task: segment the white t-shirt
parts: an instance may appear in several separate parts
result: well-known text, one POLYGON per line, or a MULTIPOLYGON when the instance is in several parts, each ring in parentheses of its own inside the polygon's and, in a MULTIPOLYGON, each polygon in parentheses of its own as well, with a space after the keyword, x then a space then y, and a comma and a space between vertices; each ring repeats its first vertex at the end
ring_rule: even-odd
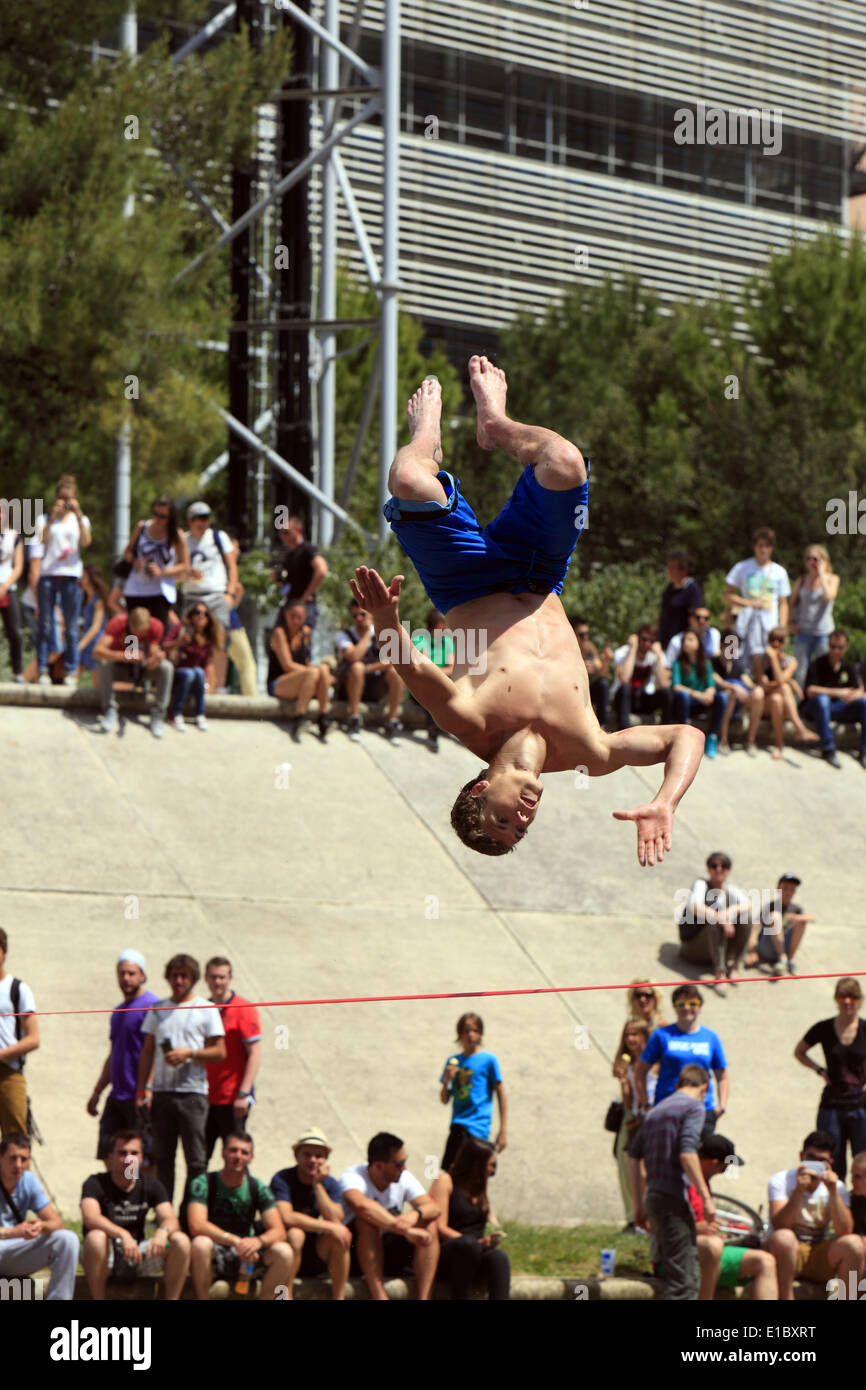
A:
MULTIPOLYGON (((424 1187, 411 1173, 404 1169, 398 1182, 392 1183, 380 1191, 370 1179, 367 1164, 359 1164, 346 1168, 339 1178, 341 1191, 356 1190, 366 1197, 377 1202, 395 1216, 400 1216, 405 1203, 414 1201, 425 1193, 424 1187)), ((347 1207, 346 1223, 353 1221, 355 1213, 347 1207)))
POLYGON ((736 564, 726 575, 726 583, 738 588, 742 596, 751 598, 770 597, 772 601, 769 609, 739 609, 735 626, 739 636, 745 636, 750 625, 758 620, 766 633, 779 625, 779 599, 790 596, 791 589, 787 573, 783 567, 771 561, 765 566, 759 566, 753 557, 736 564))
MULTIPOLYGON (((81 578, 83 564, 80 552, 81 529, 75 512, 68 512, 59 520, 52 522, 46 535, 40 577, 64 577, 81 578)), ((47 513, 37 518, 36 529, 38 535, 48 519, 47 513)), ((81 520, 89 527, 89 519, 84 515, 81 520)))
MULTIPOLYGON (((629 645, 627 643, 616 649, 613 660, 614 672, 624 662, 629 651, 629 645)), ((654 667, 657 660, 657 654, 649 649, 640 664, 636 655, 635 662, 635 670, 639 665, 654 667)), ((652 673, 642 689, 643 693, 650 695, 655 694, 656 686, 654 675, 652 673)), ((623 683, 616 677, 611 693, 614 694, 623 683)))
MULTIPOLYGON (((16 1036, 16 1019, 12 1012, 11 989, 13 974, 7 972, 5 978, 0 981, 0 1047, 6 1048, 15 1044, 18 1040, 16 1036)), ((35 1012, 36 1006, 32 992, 27 984, 21 980, 20 987, 19 1012, 35 1012)), ((14 1071, 22 1071, 22 1062, 20 1057, 4 1060, 4 1064, 14 1071)))
MULTIPOLYGON (((171 1091, 202 1094, 208 1094, 208 1080, 205 1063, 188 1061, 177 1067, 171 1067, 165 1063, 161 1044, 165 1040, 169 1040, 174 1048, 192 1048, 196 1050, 204 1048, 208 1038, 224 1036, 225 1032, 220 1011, 213 1006, 203 1008, 194 1006, 208 1005, 208 1001, 194 995, 182 1005, 163 1012, 158 1005, 147 1012, 141 1031, 155 1036, 154 1076, 153 1081, 154 1091, 171 1091)), ((172 1005, 169 997, 160 1001, 160 1005, 172 1005)))
MULTIPOLYGON (((175 603, 177 595, 175 578, 162 576, 152 577, 145 572, 133 567, 124 584, 124 596, 130 598, 162 595, 171 605, 175 603)), ((176 564, 178 559, 175 547, 166 540, 154 541, 150 536, 147 523, 142 529, 137 542, 135 558, 147 561, 154 561, 162 568, 168 568, 176 564)))
MULTIPOLYGON (((704 635, 704 643, 705 653, 710 659, 720 654, 721 643, 719 630, 714 627, 708 627, 704 635)), ((671 639, 665 652, 665 661, 668 668, 672 669, 674 661, 678 658, 681 651, 684 633, 678 633, 671 639)))
MULTIPOLYGON (((186 579, 183 586, 185 599, 213 594, 225 594, 228 582, 228 572, 224 561, 220 555, 214 536, 214 528, 209 527, 203 534, 200 540, 196 541, 190 532, 186 533, 191 568, 202 570, 202 580, 186 579)), ((225 556, 233 553, 232 541, 224 531, 219 530, 219 537, 225 556)))
MULTIPOLYGON (((813 1193, 807 1194, 803 1202, 801 1223, 794 1228, 798 1241, 809 1244, 817 1244, 828 1237, 830 1221, 830 1193, 826 1185, 821 1181, 813 1193)), ((788 1201, 796 1186, 797 1168, 779 1171, 771 1177, 768 1186, 768 1201, 788 1201)), ((850 1207, 849 1193, 841 1180, 836 1186, 844 1206, 850 1207)))
MULTIPOLYGON (((18 537, 18 533, 10 529, 0 533, 0 584, 5 583, 11 572, 18 537)), ((16 591, 17 584, 12 584, 9 592, 16 591)))

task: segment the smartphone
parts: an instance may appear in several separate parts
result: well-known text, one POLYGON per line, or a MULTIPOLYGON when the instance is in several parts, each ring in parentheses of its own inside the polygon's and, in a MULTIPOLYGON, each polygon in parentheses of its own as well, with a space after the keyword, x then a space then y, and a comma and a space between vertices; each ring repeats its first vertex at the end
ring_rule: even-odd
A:
POLYGON ((822 1177, 826 1170, 826 1166, 823 1162, 815 1160, 804 1160, 801 1166, 803 1166, 813 1173, 822 1177))
POLYGON ((173 1049, 173 1043, 168 1039, 163 1039, 160 1044, 161 1049, 165 1055, 166 1054, 173 1049))

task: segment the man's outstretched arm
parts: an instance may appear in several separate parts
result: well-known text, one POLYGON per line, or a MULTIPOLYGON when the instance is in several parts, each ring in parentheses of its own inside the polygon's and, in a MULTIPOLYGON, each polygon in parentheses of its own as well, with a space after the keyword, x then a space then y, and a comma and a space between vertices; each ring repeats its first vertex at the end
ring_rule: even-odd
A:
POLYGON ((637 822, 638 858, 642 866, 660 862, 671 847, 673 814, 682 797, 694 779, 701 762, 705 739, 701 731, 689 725, 638 726, 604 737, 604 751, 588 769, 590 776, 605 775, 626 766, 646 766, 661 762, 666 765, 662 785, 653 801, 628 811, 615 811, 614 818, 637 822))

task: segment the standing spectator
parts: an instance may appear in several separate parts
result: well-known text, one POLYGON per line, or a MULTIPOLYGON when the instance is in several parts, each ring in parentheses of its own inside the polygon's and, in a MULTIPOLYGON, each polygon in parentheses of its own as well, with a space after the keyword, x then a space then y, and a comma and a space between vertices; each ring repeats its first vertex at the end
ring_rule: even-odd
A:
POLYGON ((254 1084, 261 1062, 261 1027, 257 1008, 234 991, 231 964, 227 958, 215 956, 208 961, 205 970, 205 979, 210 991, 210 1001, 219 1008, 225 1034, 225 1059, 208 1065, 208 1084, 209 1106, 206 1129, 207 1158, 208 1162, 217 1141, 233 1131, 248 1130, 250 1109, 254 1103, 254 1084))
MULTIPOLYGON (((726 977, 730 980, 740 970, 750 934, 749 923, 751 908, 747 895, 734 885, 725 883, 733 865, 730 857, 722 852, 712 852, 706 860, 707 876, 696 879, 678 913, 681 958, 696 964, 710 966, 716 982, 726 977)), ((724 997, 726 987, 719 983, 715 986, 717 994, 724 997)))
POLYGON ((634 1068, 635 1085, 641 1110, 649 1110, 646 1082, 647 1072, 657 1061, 660 1065, 654 1103, 655 1107, 674 1093, 684 1066, 692 1060, 714 1073, 719 1092, 719 1102, 716 1108, 712 1078, 706 1091, 704 1132, 712 1133, 718 1120, 727 1108, 729 1089, 726 1059, 720 1038, 715 1032, 699 1024, 699 1014, 703 1001, 698 989, 690 984, 682 984, 673 991, 673 1002, 677 1017, 677 1023, 659 1026, 651 1036, 646 1048, 634 1068))
POLYGON ((150 520, 139 520, 122 558, 132 567, 123 589, 129 607, 144 607, 165 626, 169 609, 175 605, 177 598, 177 582, 189 569, 189 555, 185 538, 179 526, 174 501, 164 494, 153 501, 150 520))
POLYGON ((304 539, 304 524, 301 517, 292 514, 279 534, 285 548, 278 560, 274 576, 280 584, 284 599, 303 602, 306 613, 306 624, 311 630, 315 628, 318 616, 317 601, 317 592, 329 572, 327 562, 313 543, 304 539))
POLYGON ((198 961, 183 952, 172 957, 164 972, 172 993, 147 1013, 143 1026, 144 1040, 139 1060, 137 1098, 138 1107, 151 1107, 154 1157, 159 1178, 172 1202, 174 1193, 176 1146, 180 1136, 186 1163, 188 1180, 207 1169, 206 1130, 208 1111, 208 1081, 205 1063, 225 1060, 226 1054, 223 1025, 219 1011, 193 992, 200 973, 198 961), (146 1088, 153 1071, 152 1101, 146 1088))
POLYGON ((669 644, 675 636, 686 630, 688 615, 705 604, 701 586, 692 576, 692 559, 685 550, 677 549, 669 552, 667 556, 667 571, 668 583, 661 597, 658 626, 659 641, 663 649, 667 649, 669 644))
POLYGON ((822 1076, 826 1083, 820 1099, 816 1127, 833 1138, 832 1167, 843 1182, 846 1174, 846 1145, 850 1143, 852 1156, 866 1148, 866 1023, 859 1016, 863 990, 855 977, 844 977, 837 982, 834 994, 837 1011, 836 1018, 825 1019, 813 1025, 796 1045, 794 1056, 804 1066, 822 1076), (824 1051, 825 1067, 818 1067, 807 1055, 819 1043, 824 1051))
MULTIPOLYGON (((426 629, 413 632, 411 639, 414 646, 447 676, 451 677, 456 663, 456 650, 453 636, 448 629, 445 617, 438 609, 429 608, 426 618, 426 629)), ((439 729, 429 712, 424 709, 428 746, 432 752, 438 752, 439 729)), ((414 696, 410 693, 410 701, 422 708, 414 696)))
MULTIPOLYGON (((641 1117, 634 1078, 634 1065, 646 1047, 650 1032, 647 1022, 629 1020, 625 1025, 618 1049, 617 1059, 620 1069, 618 1073, 616 1063, 613 1071, 620 1081, 623 1110, 622 1120, 614 1144, 614 1156, 617 1162, 619 1183, 625 1211, 626 1233, 634 1230, 635 1208, 629 1173, 628 1152, 630 1141, 641 1122, 641 1117)), ((650 1071, 646 1079, 646 1092, 649 1105, 653 1105, 657 1075, 650 1071)))
POLYGON ((756 743, 759 726, 763 713, 764 691, 762 686, 755 683, 747 666, 743 645, 733 629, 725 629, 721 632, 720 650, 713 660, 717 688, 723 690, 729 697, 719 736, 719 748, 726 752, 730 751, 729 734, 732 717, 738 704, 747 704, 749 713, 745 751, 749 757, 757 756, 756 743))
POLYGON ((793 649, 796 664, 796 681, 803 686, 810 661, 827 653, 831 633, 834 627, 833 606, 839 592, 840 577, 833 572, 828 551, 823 545, 808 545, 803 554, 804 572, 796 579, 791 599, 791 621, 789 629, 794 638, 793 649))
POLYGON ((83 514, 77 497, 75 479, 72 475, 63 475, 55 489, 55 500, 50 513, 41 515, 36 522, 36 534, 44 553, 32 561, 30 582, 34 589, 38 611, 37 663, 39 672, 38 684, 50 685, 49 661, 54 633, 53 609, 56 602, 61 606, 65 629, 65 685, 77 686, 78 652, 78 626, 81 592, 78 582, 82 572, 81 550, 91 545, 90 520, 83 514))
POLYGON ((247 634, 237 614, 236 606, 242 590, 238 575, 236 554, 231 540, 226 532, 213 525, 210 506, 198 500, 187 509, 188 534, 187 539, 190 568, 183 583, 183 600, 184 612, 201 601, 210 609, 227 634, 227 653, 237 670, 242 695, 257 694, 256 664, 247 634))
MULTIPOLYGON (((116 965, 117 980, 123 996, 121 1003, 112 1011, 109 1028, 110 1048, 86 1108, 91 1117, 97 1115, 100 1095, 110 1081, 111 1087, 100 1119, 97 1158, 106 1159, 112 1137, 120 1131, 137 1129, 141 1119, 136 1104, 139 1061, 143 1044, 143 1025, 149 1006, 159 1003, 159 996, 146 989, 146 959, 137 949, 127 948, 118 957, 116 965)), ((152 1087, 149 1076, 144 1087, 150 1094, 152 1087)))
POLYGON ((178 631, 165 639, 166 650, 175 660, 169 719, 176 731, 184 733, 186 726, 182 711, 190 695, 195 699, 195 722, 199 731, 206 731, 205 693, 216 689, 213 662, 215 652, 223 650, 225 640, 222 626, 205 604, 197 603, 188 612, 178 631))
MULTIPOLYGON (((713 1301, 717 1287, 734 1288, 754 1279, 752 1301, 778 1301, 778 1284, 775 1261, 771 1254, 765 1251, 725 1243, 719 1231, 718 1223, 706 1220, 703 1201, 694 1184, 689 1184, 687 1197, 695 1217, 700 1274, 698 1301, 713 1301)), ((744 1160, 736 1153, 734 1144, 724 1136, 716 1134, 703 1138, 698 1153, 701 1169, 708 1186, 712 1177, 729 1170, 731 1166, 743 1166, 744 1160)))
POLYGON ((331 1150, 324 1134, 314 1127, 308 1127, 293 1146, 296 1166, 281 1170, 275 1174, 270 1185, 293 1252, 293 1264, 288 1280, 288 1298, 293 1299, 293 1284, 296 1277, 317 1277, 327 1273, 331 1276, 332 1301, 343 1301, 350 1268, 352 1232, 345 1224, 339 1182, 331 1176, 328 1160, 331 1150))
POLYGON ((671 723, 673 694, 670 688, 670 679, 660 644, 654 640, 653 629, 648 625, 644 625, 635 633, 630 636, 627 643, 617 649, 614 654, 615 681, 613 695, 618 731, 630 727, 630 714, 644 715, 659 710, 662 723, 671 723))
POLYGON ((788 620, 788 598, 791 592, 790 584, 786 570, 771 559, 775 543, 775 532, 769 528, 759 528, 753 535, 753 557, 737 563, 726 575, 725 598, 735 618, 736 633, 744 643, 744 653, 748 661, 766 650, 767 638, 772 629, 779 627, 786 628, 788 620))
POLYGON ((237 1280, 243 1265, 250 1264, 264 1270, 258 1301, 275 1300, 278 1287, 285 1287, 292 1267, 292 1254, 272 1191, 249 1172, 254 1150, 252 1136, 238 1129, 223 1139, 223 1166, 220 1172, 201 1173, 191 1181, 188 1213, 189 1229, 193 1238, 191 1264, 193 1285, 199 1301, 209 1300, 211 1283, 216 1279, 237 1280))
POLYGON ((20 683, 24 681, 22 670, 22 649, 17 590, 18 582, 22 576, 24 564, 24 550, 23 539, 20 533, 9 527, 8 502, 3 498, 0 502, 0 616, 9 648, 14 681, 20 683))
POLYGON ((589 691, 590 701, 599 723, 602 728, 606 727, 608 715, 610 668, 614 653, 606 642, 601 653, 590 639, 590 630, 587 620, 581 617, 577 617, 572 620, 572 626, 576 634, 589 679, 589 691))
POLYGON ((497 1159, 495 1148, 484 1140, 470 1135, 463 1143, 450 1174, 443 1170, 432 1184, 430 1196, 439 1209, 438 1229, 440 1245, 439 1278, 451 1284, 451 1301, 469 1300, 474 1283, 485 1283, 489 1301, 508 1301, 510 1294, 510 1261, 499 1245, 504 1235, 490 1204, 487 1189, 488 1180, 495 1175, 497 1159), (493 1227, 486 1235, 487 1225, 493 1227))
POLYGON ((689 1063, 683 1067, 678 1077, 675 1090, 653 1108, 638 1130, 630 1150, 631 1158, 644 1160, 647 1178, 645 1209, 637 1211, 636 1222, 642 1227, 650 1220, 665 1278, 662 1299, 666 1301, 696 1301, 699 1288, 699 1271, 695 1219, 684 1189, 684 1176, 696 1187, 703 1201, 704 1219, 711 1224, 715 1217, 715 1206, 697 1157, 703 1129, 705 1106, 709 1083, 708 1072, 701 1066, 689 1063))
POLYGON ((0 1275, 3 1279, 31 1275, 48 1264, 51 1268, 50 1286, 45 1301, 71 1301, 74 1296, 75 1275, 79 1251, 79 1238, 73 1231, 64 1228, 60 1217, 37 1178, 29 1170, 32 1143, 24 1132, 5 1134, 0 1144, 0 1275), (34 1212, 34 1217, 28 1219, 28 1212, 34 1212))
POLYGON ((440 1078, 440 1100, 444 1105, 452 1101, 452 1120, 441 1168, 448 1170, 467 1135, 489 1140, 494 1092, 498 1100, 500 1125, 495 1147, 500 1152, 505 1149, 507 1142, 507 1105, 498 1058, 493 1054, 482 1050, 484 1026, 481 1017, 474 1013, 462 1014, 457 1023, 457 1037, 462 1051, 448 1060, 440 1078))
MULTIPOLYGON (((23 541, 24 552, 21 584, 19 592, 21 613, 27 623, 32 645, 35 653, 38 646, 38 630, 37 583, 38 569, 34 562, 43 558, 44 548, 35 535, 23 541)), ((50 659, 60 652, 60 643, 56 620, 52 610, 53 629, 50 647, 50 659)), ((33 672, 32 680, 38 676, 38 663, 35 655, 32 662, 33 672)), ((30 675, 25 675, 25 680, 31 679, 30 675)))
POLYGON ((745 963, 746 967, 757 965, 760 960, 780 969, 785 965, 789 975, 797 974, 794 958, 808 924, 816 920, 813 914, 806 913, 801 906, 793 901, 794 894, 801 881, 795 874, 786 873, 778 880, 776 896, 772 911, 770 923, 759 934, 757 924, 753 928, 745 963))
POLYGON ((795 735, 803 742, 812 743, 818 742, 818 735, 807 729, 798 712, 794 683, 795 663, 794 658, 785 652, 786 633, 783 628, 773 628, 768 635, 766 652, 753 655, 753 675, 756 683, 761 685, 764 693, 764 711, 770 718, 773 730, 774 744, 772 755, 775 760, 780 760, 784 753, 784 725, 787 718, 794 724, 795 735))
POLYGON ((712 659, 719 655, 721 647, 721 635, 719 629, 711 625, 711 616, 709 608, 703 604, 699 604, 689 609, 687 625, 683 630, 673 636, 665 648, 665 663, 671 669, 682 648, 683 639, 687 633, 693 633, 698 637, 700 644, 708 658, 712 659))
POLYGON ((632 981, 626 996, 627 1018, 646 1022, 650 1033, 658 1026, 666 1021, 663 1016, 663 1002, 657 989, 646 979, 638 979, 632 981))
POLYGON ((319 706, 318 726, 319 736, 324 743, 330 724, 330 689, 332 678, 330 668, 324 663, 315 666, 311 664, 310 628, 306 621, 306 607, 298 600, 290 600, 279 612, 271 638, 267 684, 267 693, 280 699, 295 699, 295 714, 289 718, 290 735, 295 742, 299 742, 299 733, 306 719, 306 711, 314 694, 319 706))
POLYGON ((352 624, 337 635, 336 645, 339 662, 336 680, 336 699, 347 701, 349 706, 348 735, 351 741, 359 741, 361 729, 360 703, 362 699, 369 704, 377 703, 388 692, 388 714, 386 736, 391 744, 397 744, 399 727, 398 714, 404 689, 402 680, 393 666, 381 660, 370 614, 353 598, 350 604, 352 624))
POLYGON ((805 699, 800 706, 800 715, 818 724, 823 759, 836 769, 840 768, 831 721, 844 724, 860 723, 860 748, 855 757, 866 769, 866 704, 863 682, 853 663, 847 659, 848 637, 844 630, 836 629, 830 634, 828 654, 815 658, 809 665, 806 680, 805 699))
POLYGON ((31 990, 25 982, 10 975, 4 968, 9 945, 6 930, 0 929, 0 1131, 3 1135, 28 1131, 28 1103, 26 1083, 24 1076, 24 1058, 27 1053, 38 1048, 40 1043, 35 1001, 31 990))
POLYGON ((798 1167, 778 1172, 769 1180, 768 1195, 772 1232, 765 1247, 777 1260, 780 1301, 793 1301, 795 1277, 825 1284, 833 1277, 841 1278, 847 1289, 849 1272, 854 1272, 858 1281, 864 1265, 864 1249, 862 1239, 854 1234, 848 1192, 831 1165, 836 1142, 832 1134, 816 1130, 804 1139, 798 1167), (829 1235, 831 1224, 835 1235, 829 1235))
POLYGON ((406 1168, 407 1156, 403 1140, 388 1132, 379 1132, 368 1143, 367 1163, 350 1166, 341 1175, 340 1184, 344 1205, 349 1208, 346 1219, 353 1229, 352 1265, 365 1276, 371 1300, 388 1301, 383 1281, 402 1273, 411 1260, 416 1278, 419 1301, 430 1301, 440 1250, 438 1236, 439 1209, 420 1183, 406 1168), (413 1210, 404 1214, 403 1207, 407 1201, 413 1210))
POLYGON ((705 751, 708 758, 715 758, 718 746, 718 737, 728 702, 728 696, 716 686, 713 668, 697 634, 693 632, 686 632, 681 639, 681 649, 673 664, 672 681, 674 695, 673 714, 675 723, 689 723, 697 705, 706 706, 709 710, 709 730, 705 751))
POLYGON ((100 726, 103 733, 110 734, 118 728, 118 708, 114 680, 135 680, 143 672, 154 673, 156 685, 149 729, 156 739, 164 736, 165 718, 174 670, 162 647, 163 625, 143 608, 134 608, 131 612, 111 619, 93 650, 94 657, 100 662, 99 683, 101 714, 100 726))
POLYGON ((180 1229, 179 1223, 163 1186, 156 1178, 140 1175, 143 1156, 143 1137, 137 1130, 122 1130, 113 1136, 106 1158, 107 1171, 94 1174, 86 1180, 82 1188, 81 1207, 84 1236, 82 1262, 91 1298, 95 1301, 104 1301, 107 1279, 112 1274, 124 1282, 139 1277, 154 1277, 164 1273, 165 1301, 179 1301, 190 1263, 190 1240, 180 1229), (145 1238, 145 1222, 152 1209, 159 1228, 150 1240, 145 1238))
POLYGON ((97 673, 99 667, 93 653, 96 645, 102 636, 110 616, 109 607, 109 591, 99 566, 92 564, 83 565, 82 575, 79 582, 85 602, 82 613, 82 632, 79 638, 79 668, 97 673))

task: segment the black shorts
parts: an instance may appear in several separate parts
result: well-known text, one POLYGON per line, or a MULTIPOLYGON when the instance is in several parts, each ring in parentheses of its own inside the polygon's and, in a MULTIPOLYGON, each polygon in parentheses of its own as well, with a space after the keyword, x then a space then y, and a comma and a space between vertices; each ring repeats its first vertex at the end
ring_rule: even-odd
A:
POLYGON ((298 1271, 300 1277, 317 1277, 328 1274, 327 1265, 317 1253, 317 1244, 321 1233, 307 1231, 302 1249, 301 1260, 298 1271))
POLYGON ((117 1100, 109 1093, 100 1116, 97 1155, 97 1159, 104 1159, 108 1155, 111 1138, 118 1132, 125 1129, 137 1129, 143 1133, 143 1167, 149 1167, 152 1162, 152 1137, 149 1119, 137 1107, 134 1099, 124 1100, 117 1100))
MULTIPOLYGON (((224 1280, 232 1284, 237 1281, 240 1271, 240 1257, 234 1247, 214 1244, 211 1274, 212 1283, 218 1280, 224 1280)), ((261 1278, 263 1267, 261 1257, 254 1262, 255 1268, 254 1273, 251 1278, 261 1278)))
MULTIPOLYGON (((381 1235, 383 1256, 383 1275, 386 1279, 396 1277, 406 1272, 411 1272, 415 1247, 401 1234, 388 1230, 383 1230, 381 1235)), ((357 1237, 359 1222, 358 1217, 352 1223, 352 1240, 350 1273, 357 1276, 363 1273, 357 1253, 357 1237)))
MULTIPOLYGON (((363 702, 367 704, 374 704, 385 698, 387 691, 386 677, 383 672, 373 672, 365 675, 364 683, 361 697, 363 702)), ((349 663, 343 662, 338 666, 335 689, 335 699, 342 701, 347 700, 346 677, 349 663)))

